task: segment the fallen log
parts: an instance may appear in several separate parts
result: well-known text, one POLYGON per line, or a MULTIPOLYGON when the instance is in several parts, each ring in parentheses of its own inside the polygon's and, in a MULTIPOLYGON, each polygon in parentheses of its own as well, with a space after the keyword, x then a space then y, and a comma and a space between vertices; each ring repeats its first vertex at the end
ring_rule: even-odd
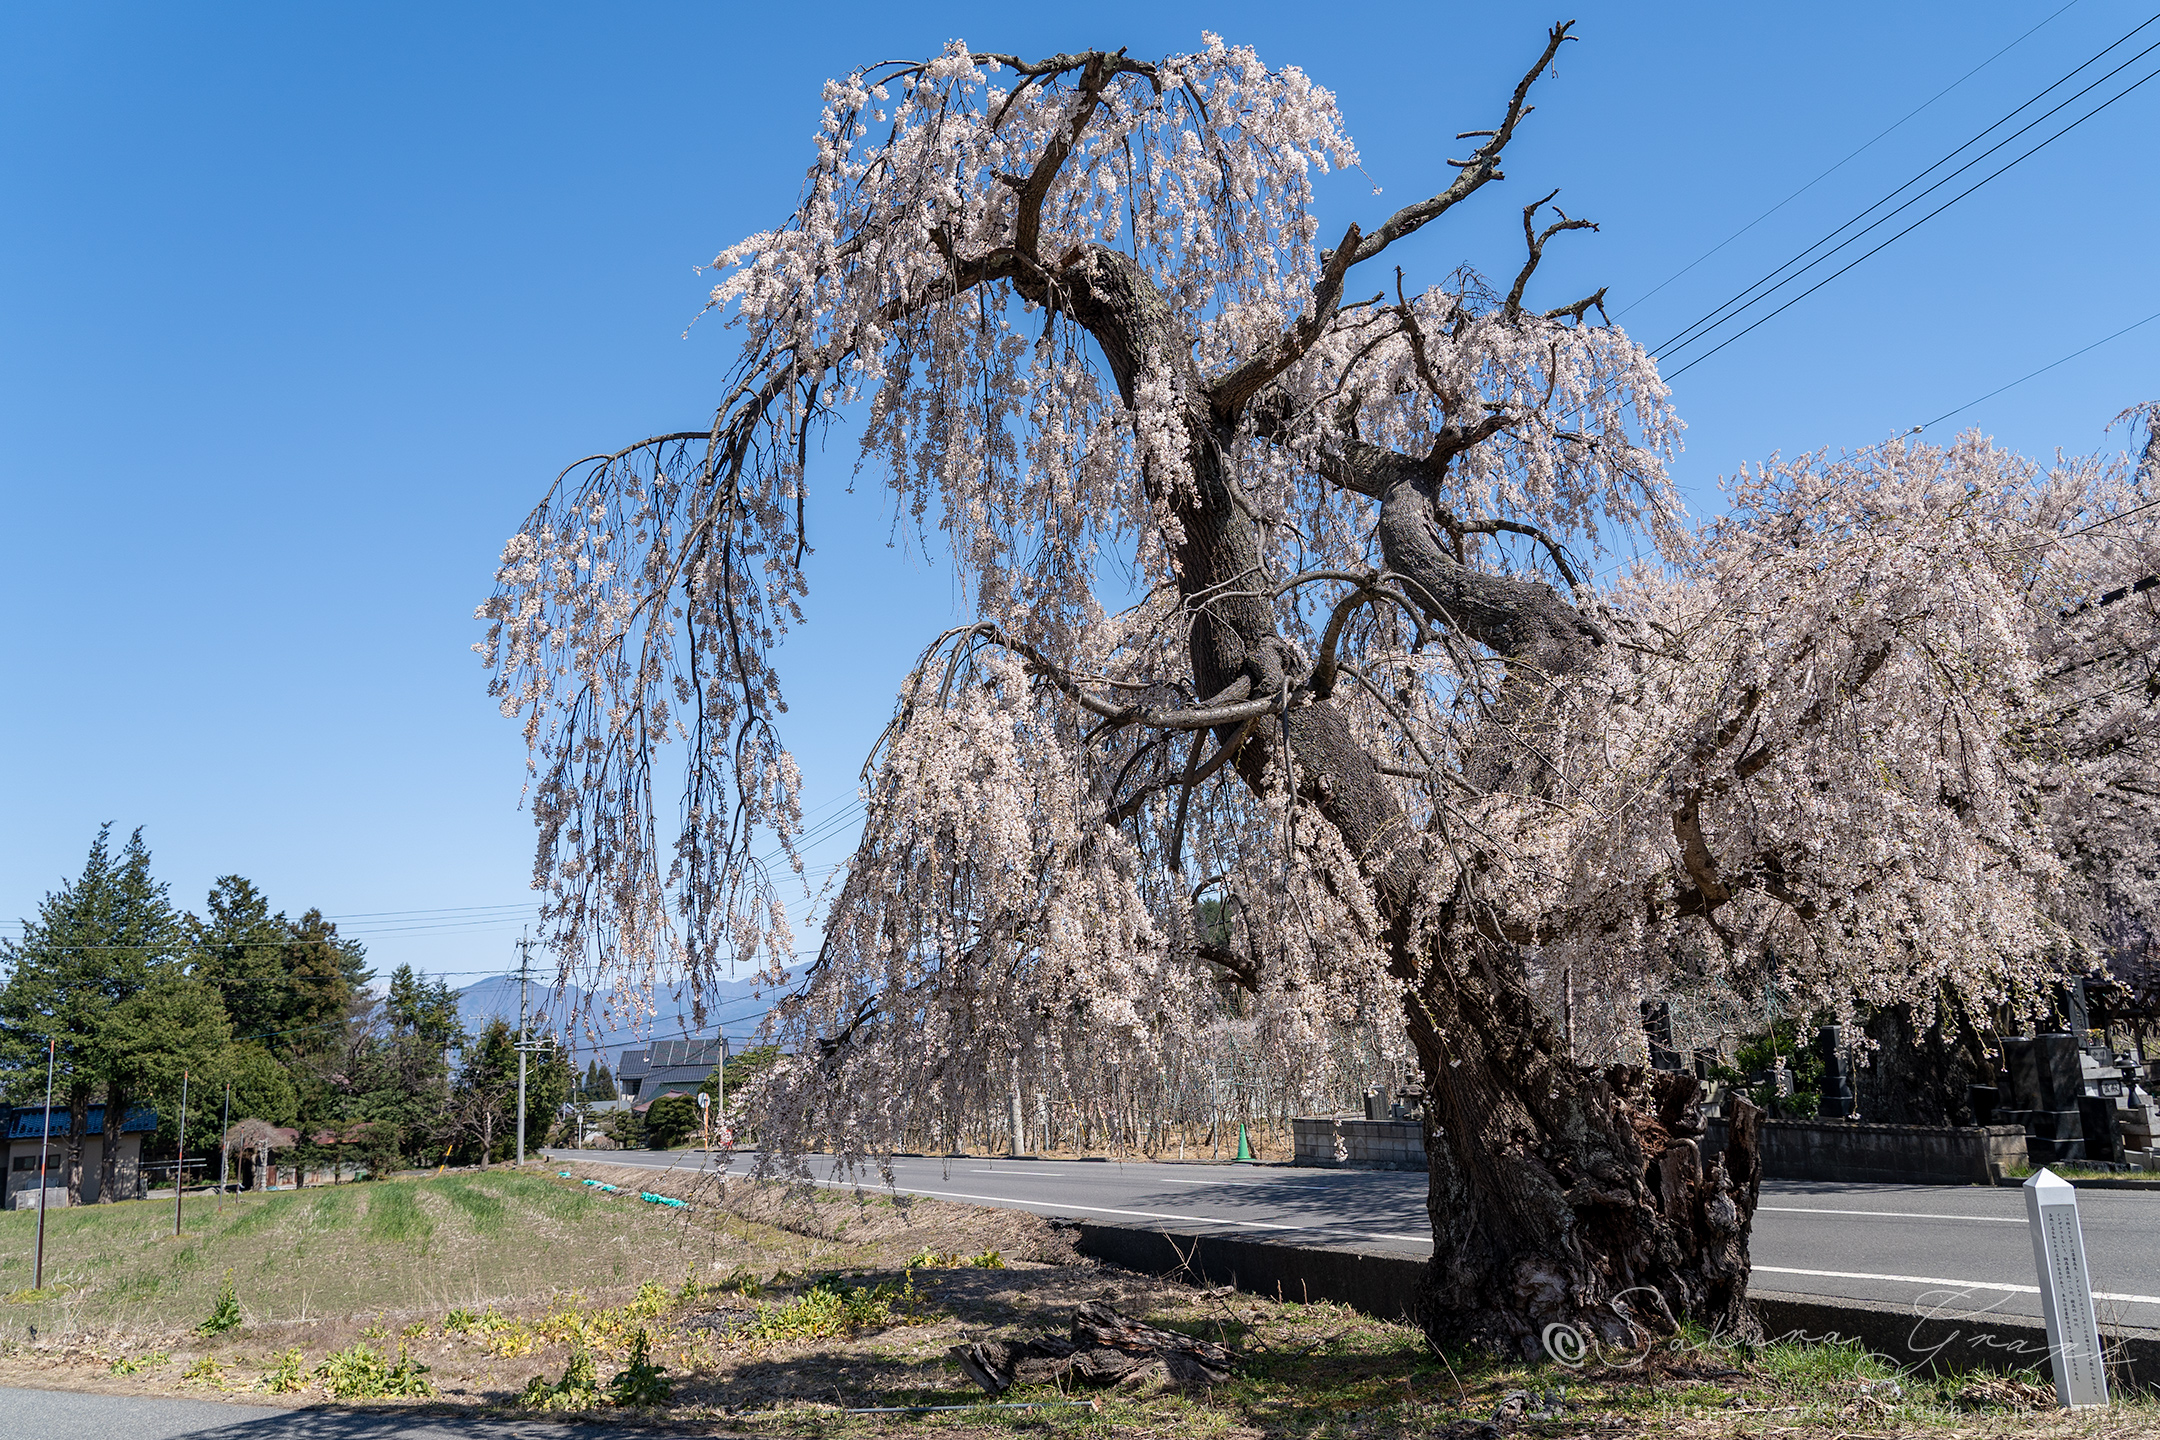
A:
POLYGON ((971 1381, 995 1397, 1016 1384, 1067 1384, 1140 1386, 1155 1383, 1182 1385, 1218 1383, 1228 1378, 1237 1357, 1221 1345, 1143 1324, 1092 1301, 1077 1310, 1069 1337, 1048 1334, 1021 1341, 984 1340, 951 1347, 949 1352, 971 1381))

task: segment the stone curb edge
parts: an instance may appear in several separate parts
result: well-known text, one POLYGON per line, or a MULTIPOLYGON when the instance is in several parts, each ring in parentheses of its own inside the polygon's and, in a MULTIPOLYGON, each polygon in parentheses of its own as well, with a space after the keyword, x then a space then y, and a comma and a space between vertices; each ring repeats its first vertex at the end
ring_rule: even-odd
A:
MULTIPOLYGON (((1186 1278, 1288 1301, 1340 1303, 1383 1321, 1404 1322, 1413 1316, 1426 1262, 1413 1256, 1351 1247, 1302 1246, 1213 1234, 1063 1220, 1081 1254, 1139 1273, 1186 1278)), ((2046 1365, 2047 1341, 2040 1321, 1944 1303, 1932 1309, 1758 1290, 1750 1300, 1769 1337, 1819 1343, 1855 1341, 1903 1369, 1944 1373, 1981 1369, 2015 1373, 2046 1365)), ((2103 1326, 2113 1386, 2124 1392, 2160 1390, 2160 1330, 2103 1326)))

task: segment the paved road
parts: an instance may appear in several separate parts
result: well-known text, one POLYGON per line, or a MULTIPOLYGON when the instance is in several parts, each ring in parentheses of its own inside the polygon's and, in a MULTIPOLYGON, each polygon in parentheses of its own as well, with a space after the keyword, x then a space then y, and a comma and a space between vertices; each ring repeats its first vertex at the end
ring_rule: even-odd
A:
POLYGON ((510 1421, 428 1416, 405 1411, 363 1413, 322 1409, 282 1409, 208 1401, 0 1388, 0 1440, 50 1440, 54 1437, 116 1436, 131 1440, 176 1440, 217 1437, 223 1440, 603 1440, 620 1440, 622 1431, 612 1427, 544 1421, 510 1421))
MULTIPOLYGON (((912 1193, 1067 1217, 1129 1222, 1186 1231, 1217 1231, 1305 1244, 1347 1244, 1428 1255, 1422 1173, 1312 1170, 1275 1166, 903 1158, 895 1162, 897 1188, 912 1193)), ((2039 1305, 2021 1193, 2014 1189, 1767 1181, 1752 1236, 1755 1289, 2038 1316, 2039 1305)), ((2082 1190, 2079 1201, 2096 1301, 2103 1319, 2160 1329, 2160 1192, 2082 1190)), ((548 1153, 660 1170, 698 1167, 706 1157, 593 1151, 548 1153)), ((756 1157, 737 1154, 729 1173, 747 1174, 756 1157)), ((817 1175, 822 1183, 837 1183, 829 1169, 817 1175)))

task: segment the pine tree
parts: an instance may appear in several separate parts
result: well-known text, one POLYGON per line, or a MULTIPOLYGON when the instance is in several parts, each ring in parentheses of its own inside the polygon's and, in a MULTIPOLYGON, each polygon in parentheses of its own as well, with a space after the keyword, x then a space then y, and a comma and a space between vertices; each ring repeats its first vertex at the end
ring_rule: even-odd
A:
POLYGON ((55 1041, 55 1080, 66 1102, 69 1121, 64 1163, 70 1203, 81 1203, 89 1108, 102 1087, 108 1113, 99 1198, 115 1199, 118 1158, 117 1136, 133 1097, 128 1072, 112 1067, 108 1042, 128 1012, 128 1002, 175 973, 185 934, 180 920, 169 903, 167 887, 154 879, 140 828, 131 835, 117 858, 110 852, 110 824, 100 827, 80 876, 46 895, 35 920, 25 921, 23 939, 0 946, 11 974, 0 999, 6 1055, 17 1099, 42 1088, 44 1041, 55 1041))
POLYGON ((194 946, 189 968, 192 977, 217 989, 232 1020, 237 1039, 263 1038, 283 1028, 292 1005, 292 984, 283 945, 291 929, 283 914, 272 915, 267 898, 247 878, 231 873, 217 878, 207 898, 203 917, 188 917, 194 946))

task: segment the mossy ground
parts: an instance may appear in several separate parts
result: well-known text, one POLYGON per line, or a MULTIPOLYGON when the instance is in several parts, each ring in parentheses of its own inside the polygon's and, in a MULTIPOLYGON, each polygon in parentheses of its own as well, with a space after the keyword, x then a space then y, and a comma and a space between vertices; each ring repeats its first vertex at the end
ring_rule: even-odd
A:
MULTIPOLYGON (((1602 1437, 2160 1435, 2160 1408, 2141 1401, 2069 1417, 2047 1410, 2040 1386, 1907 1376, 1854 1349, 1775 1347, 1744 1354, 1682 1339, 1585 1369, 1501 1364, 1471 1353, 1436 1354, 1417 1332, 1333 1306, 1280 1303, 1109 1270, 1075 1257, 1063 1232, 1032 1216, 866 1192, 847 1196, 580 1164, 573 1173, 489 1171, 254 1197, 216 1212, 191 1200, 181 1241, 170 1240, 170 1204, 102 1207, 50 1217, 48 1291, 0 1307, 0 1384, 215 1396, 281 1405, 372 1399, 353 1377, 394 1376, 391 1404, 530 1413, 535 1405, 700 1433, 784 1437, 1069 1435, 1111 1437, 1602 1437), (1230 1345, 1244 1357, 1232 1381, 1206 1390, 1159 1389, 1085 1396, 1021 1389, 989 1408, 946 1354, 956 1343, 1063 1328, 1085 1300, 1230 1345), (196 1334, 230 1267, 245 1322, 223 1335, 196 1334), (688 1213, 639 1202, 639 1188, 693 1200, 688 1213), (666 1394, 665 1404, 630 1408, 609 1399, 666 1394), (876 1407, 934 1407, 914 1414, 851 1414, 876 1407), (588 1177, 622 1185, 613 1196, 579 1182, 588 1177)), ((0 1277, 27 1248, 17 1216, 0 1217, 0 1277)))

